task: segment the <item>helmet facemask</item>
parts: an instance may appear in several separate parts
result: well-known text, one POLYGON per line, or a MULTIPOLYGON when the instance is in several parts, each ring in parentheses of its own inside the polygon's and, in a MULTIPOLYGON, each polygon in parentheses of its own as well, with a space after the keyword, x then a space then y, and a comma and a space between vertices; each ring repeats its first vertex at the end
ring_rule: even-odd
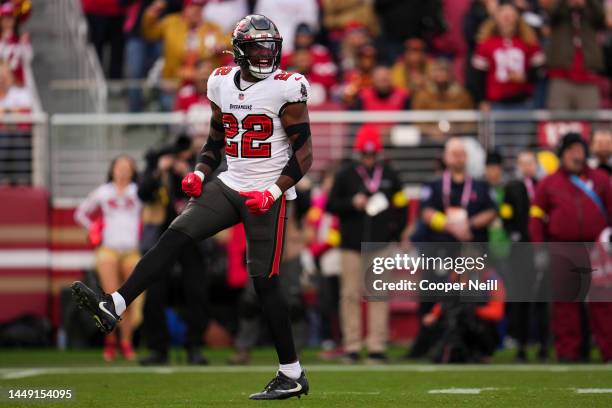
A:
POLYGON ((255 77, 259 79, 265 79, 278 69, 280 62, 281 44, 281 40, 271 40, 268 39, 264 40, 246 41, 235 47, 236 61, 241 67, 246 68, 255 77))

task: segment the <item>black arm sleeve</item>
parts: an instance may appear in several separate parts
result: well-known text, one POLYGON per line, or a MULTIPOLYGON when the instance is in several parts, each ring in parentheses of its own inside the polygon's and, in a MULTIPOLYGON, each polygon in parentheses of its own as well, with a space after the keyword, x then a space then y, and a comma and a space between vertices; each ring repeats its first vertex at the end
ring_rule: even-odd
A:
POLYGON ((300 123, 287 127, 285 130, 288 136, 292 136, 292 154, 280 175, 290 177, 296 183, 303 177, 304 173, 297 156, 298 153, 310 137, 310 127, 308 123, 300 123))
POLYGON ((221 139, 220 140, 216 140, 211 137, 209 137, 206 142, 201 151, 199 156, 198 161, 210 167, 213 172, 220 165, 222 157, 222 150, 225 146, 225 140, 221 139))

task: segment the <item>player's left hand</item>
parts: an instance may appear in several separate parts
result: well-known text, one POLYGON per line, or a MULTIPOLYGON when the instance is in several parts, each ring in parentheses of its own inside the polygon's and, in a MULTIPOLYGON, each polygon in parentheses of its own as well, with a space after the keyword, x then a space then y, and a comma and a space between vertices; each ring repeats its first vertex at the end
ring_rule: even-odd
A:
POLYGON ((203 173, 201 177, 197 172, 189 172, 182 180, 182 190, 190 197, 196 197, 194 198, 200 197, 202 191, 203 173))
POLYGON ((240 192, 240 195, 247 198, 245 203, 249 211, 253 214, 257 215, 261 215, 268 211, 271 207, 275 201, 274 197, 270 191, 266 190, 267 191, 256 191, 240 192))

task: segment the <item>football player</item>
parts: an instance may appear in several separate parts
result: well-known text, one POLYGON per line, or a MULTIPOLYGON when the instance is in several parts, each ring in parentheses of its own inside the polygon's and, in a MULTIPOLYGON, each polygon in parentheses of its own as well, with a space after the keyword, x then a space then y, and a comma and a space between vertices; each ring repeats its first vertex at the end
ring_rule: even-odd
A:
POLYGON ((310 86, 302 74, 279 71, 282 38, 274 23, 263 15, 248 15, 237 24, 232 36, 234 59, 238 66, 217 68, 209 77, 207 95, 211 102, 212 114, 209 136, 201 151, 197 167, 182 180, 182 188, 191 198, 185 210, 162 235, 153 249, 146 253, 124 285, 112 294, 97 293, 79 281, 72 284, 73 295, 79 304, 92 315, 98 326, 105 332, 113 330, 128 305, 171 266, 182 247, 192 240, 203 240, 239 222, 244 223, 248 242, 247 265, 272 335, 279 361, 279 371, 262 392, 250 395, 250 399, 283 399, 308 393, 309 385, 295 352, 287 304, 279 288, 279 267, 283 250, 286 215, 286 201, 296 198, 294 186, 310 168, 312 161, 309 119, 306 103, 310 86), (221 163, 223 152, 226 156, 227 170, 210 182, 205 182, 221 163))

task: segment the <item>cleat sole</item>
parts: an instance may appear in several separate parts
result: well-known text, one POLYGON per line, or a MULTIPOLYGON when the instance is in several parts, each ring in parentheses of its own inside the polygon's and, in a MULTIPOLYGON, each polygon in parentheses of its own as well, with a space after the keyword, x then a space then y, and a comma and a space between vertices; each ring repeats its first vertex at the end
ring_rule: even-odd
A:
POLYGON ((77 304, 81 310, 88 312, 94 321, 95 325, 105 334, 109 333, 112 329, 105 326, 97 315, 95 310, 92 309, 86 299, 85 296, 77 285, 73 284, 71 288, 72 293, 77 302, 77 304))

